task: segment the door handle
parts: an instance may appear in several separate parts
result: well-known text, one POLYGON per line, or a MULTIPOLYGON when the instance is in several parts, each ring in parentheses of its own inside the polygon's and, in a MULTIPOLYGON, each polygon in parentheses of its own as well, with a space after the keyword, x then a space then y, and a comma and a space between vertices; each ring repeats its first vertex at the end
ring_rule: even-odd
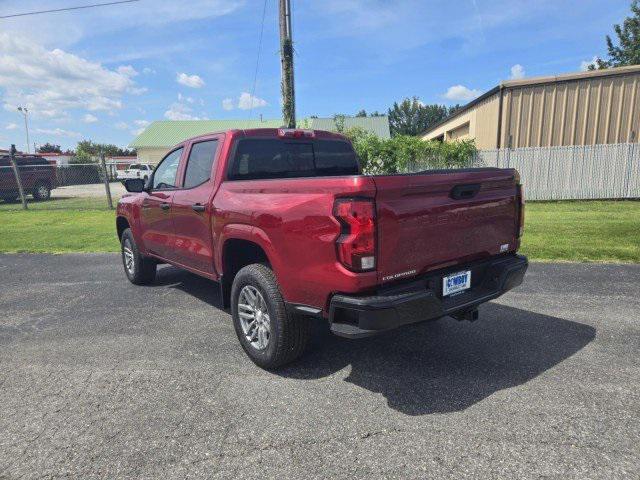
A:
POLYGON ((205 210, 205 206, 201 204, 197 203, 192 205, 192 209, 197 212, 204 212, 205 210))
POLYGON ((164 202, 160 204, 160 208, 165 211, 170 209, 170 204, 168 203, 164 203, 164 202))

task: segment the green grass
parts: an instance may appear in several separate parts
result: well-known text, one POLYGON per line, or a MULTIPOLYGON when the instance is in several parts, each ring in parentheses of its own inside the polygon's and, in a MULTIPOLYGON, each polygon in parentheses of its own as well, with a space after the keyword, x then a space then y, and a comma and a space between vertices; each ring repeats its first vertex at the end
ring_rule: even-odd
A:
POLYGON ((115 212, 107 208, 105 198, 79 198, 55 200, 44 202, 29 202, 29 211, 23 211, 20 203, 8 204, 0 203, 0 252, 9 253, 29 252, 34 253, 104 252, 116 252, 120 248, 115 232, 115 212))
MULTIPOLYGON (((566 201, 562 202, 529 202, 526 208, 526 225, 521 252, 538 261, 640 262, 640 201, 566 201)), ((62 199, 39 203, 31 202, 28 211, 22 211, 20 204, 0 204, 0 252, 10 253, 21 252, 56 253, 79 252, 116 252, 119 248, 115 233, 114 212, 107 209, 104 198, 87 198, 83 199, 62 199)))
POLYGON ((563 202, 531 202, 526 205, 525 230, 522 245, 522 252, 532 260, 545 261, 614 262, 640 262, 640 201, 565 201, 563 202))

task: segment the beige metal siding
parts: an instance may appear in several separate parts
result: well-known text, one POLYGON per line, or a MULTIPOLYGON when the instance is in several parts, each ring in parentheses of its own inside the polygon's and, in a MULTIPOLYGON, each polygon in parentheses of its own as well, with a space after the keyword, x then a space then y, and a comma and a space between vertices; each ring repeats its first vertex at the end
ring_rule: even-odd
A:
POLYGON ((630 142, 637 142, 640 131, 640 66, 632 66, 607 70, 502 82, 502 90, 470 104, 468 108, 425 134, 423 138, 427 140, 438 138, 448 140, 461 137, 455 132, 465 124, 469 124, 468 138, 474 138, 478 149, 497 148, 498 122, 501 116, 501 122, 499 146, 512 148, 607 144, 630 142), (502 112, 498 115, 501 94, 503 99, 502 112))
POLYGON ((638 93, 640 73, 613 77, 588 78, 536 86, 510 87, 504 96, 506 105, 503 110, 504 133, 502 137, 502 145, 514 148, 548 146, 607 144, 637 141, 640 124, 640 114, 638 104, 640 98, 638 93))
POLYGON ((488 98, 479 104, 476 111, 475 122, 475 139, 477 148, 482 149, 495 148, 498 130, 497 131, 498 120, 499 98, 499 93, 488 98))
POLYGON ((442 138, 446 141, 469 139, 474 139, 476 144, 477 148, 482 149, 495 148, 497 135, 499 95, 492 95, 477 105, 472 109, 457 116, 446 122, 423 137, 424 140, 430 140, 442 138))
POLYGON ((170 148, 163 148, 137 147, 137 158, 139 162, 143 163, 158 164, 166 154, 170 148))

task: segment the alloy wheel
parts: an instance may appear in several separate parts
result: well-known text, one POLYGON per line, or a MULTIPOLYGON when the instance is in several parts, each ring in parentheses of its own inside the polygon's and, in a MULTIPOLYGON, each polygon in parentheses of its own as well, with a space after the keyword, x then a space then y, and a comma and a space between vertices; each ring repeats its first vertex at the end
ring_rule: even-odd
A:
POLYGON ((250 285, 246 285, 242 289, 238 298, 238 313, 241 327, 246 339, 251 346, 257 350, 262 350, 266 349, 269 343, 271 331, 271 326, 269 314, 264 298, 258 289, 250 285))

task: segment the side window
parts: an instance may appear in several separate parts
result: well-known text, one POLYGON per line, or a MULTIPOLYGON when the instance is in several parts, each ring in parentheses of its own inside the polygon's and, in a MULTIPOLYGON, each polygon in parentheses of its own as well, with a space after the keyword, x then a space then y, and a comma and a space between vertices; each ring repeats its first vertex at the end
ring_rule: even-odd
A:
POLYGON ((179 162, 183 149, 182 147, 168 154, 161 162, 156 169, 153 178, 153 182, 152 189, 157 190, 175 188, 176 186, 176 179, 179 162))
POLYGON ((191 188, 199 185, 209 180, 211 176, 212 167, 216 151, 218 144, 218 140, 212 140, 193 144, 189 156, 187 163, 184 184, 183 188, 191 188))

